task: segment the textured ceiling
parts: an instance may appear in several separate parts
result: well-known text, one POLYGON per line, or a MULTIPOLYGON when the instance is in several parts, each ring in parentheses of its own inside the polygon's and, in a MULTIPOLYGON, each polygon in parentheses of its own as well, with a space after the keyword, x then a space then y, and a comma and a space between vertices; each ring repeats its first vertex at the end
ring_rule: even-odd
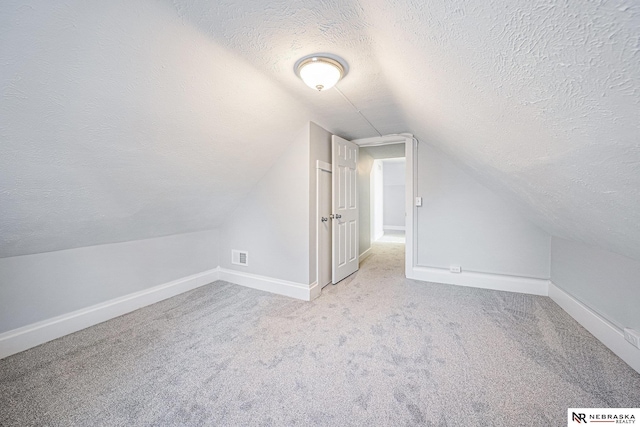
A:
POLYGON ((635 1, 395 1, 383 0, 263 1, 20 1, 6 0, 0 3, 0 230, 0 257, 142 238, 217 227, 310 119, 346 138, 374 137, 376 132, 336 91, 312 92, 291 71, 296 60, 309 53, 327 51, 344 57, 351 72, 338 86, 382 134, 408 132, 443 151, 490 188, 520 206, 525 214, 552 234, 585 242, 640 260, 640 6, 635 1))

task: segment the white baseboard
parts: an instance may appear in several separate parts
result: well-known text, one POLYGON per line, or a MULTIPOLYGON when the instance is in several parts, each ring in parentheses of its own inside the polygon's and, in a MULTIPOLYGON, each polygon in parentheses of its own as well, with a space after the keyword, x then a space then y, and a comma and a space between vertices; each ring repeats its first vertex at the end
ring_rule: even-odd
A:
POLYGON ((405 231, 407 227, 403 226, 398 226, 384 225, 383 228, 383 230, 401 231, 405 231))
POLYGON ((194 289, 218 280, 218 268, 189 276, 157 286, 62 315, 19 328, 0 334, 0 359, 97 324, 133 311, 143 307, 194 289))
POLYGON ((427 267, 413 267, 412 271, 407 271, 406 276, 410 279, 431 282, 487 289, 522 293, 546 296, 548 295, 548 290, 549 280, 543 279, 514 276, 496 274, 471 272, 453 273, 446 269, 427 267))
POLYGON ((232 270, 221 268, 219 270, 219 279, 239 285, 286 296, 306 301, 312 300, 312 292, 319 294, 317 282, 310 286, 305 284, 287 281, 279 279, 232 270))
POLYGON ((309 301, 319 296, 322 288, 316 283, 308 285, 225 269, 218 267, 217 268, 183 278, 69 313, 19 328, 0 334, 0 359, 4 358, 36 346, 111 319, 213 282, 223 280, 239 285, 309 301))
POLYGON ((623 331, 615 325, 561 289, 551 282, 549 286, 549 297, 580 324, 619 357, 635 370, 640 373, 640 349, 636 348, 625 340, 623 331))
POLYGON ((359 263, 360 263, 364 260, 371 255, 372 248, 370 247, 361 254, 359 256, 359 263))
POLYGON ((316 282, 312 283, 309 288, 310 294, 310 299, 308 300, 313 300, 318 297, 319 297, 321 293, 322 287, 318 285, 318 284, 317 280, 316 282))

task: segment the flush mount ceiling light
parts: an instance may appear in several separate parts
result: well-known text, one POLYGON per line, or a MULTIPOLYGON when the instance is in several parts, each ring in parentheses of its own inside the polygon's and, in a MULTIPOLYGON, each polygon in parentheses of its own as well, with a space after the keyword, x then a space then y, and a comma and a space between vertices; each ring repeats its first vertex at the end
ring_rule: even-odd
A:
POLYGON ((339 80, 345 76, 348 70, 345 61, 335 55, 327 54, 312 54, 304 57, 297 61, 294 67, 296 73, 303 81, 308 86, 319 91, 323 91, 329 89, 335 85, 339 80))

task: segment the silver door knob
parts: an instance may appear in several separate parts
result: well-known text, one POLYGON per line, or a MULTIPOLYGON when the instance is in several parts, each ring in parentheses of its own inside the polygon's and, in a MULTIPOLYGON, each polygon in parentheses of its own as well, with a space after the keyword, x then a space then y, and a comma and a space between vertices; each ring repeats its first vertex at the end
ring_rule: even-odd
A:
POLYGON ((328 218, 324 217, 323 218, 322 216, 321 221, 324 222, 328 221, 328 218))
POLYGON ((341 215, 337 214, 335 216, 336 220, 337 219, 341 218, 341 215))

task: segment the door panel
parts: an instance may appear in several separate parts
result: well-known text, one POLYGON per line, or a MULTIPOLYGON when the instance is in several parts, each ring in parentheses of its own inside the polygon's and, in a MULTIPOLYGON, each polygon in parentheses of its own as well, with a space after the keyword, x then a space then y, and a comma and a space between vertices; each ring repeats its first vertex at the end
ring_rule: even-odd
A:
POLYGON ((339 245, 338 254, 338 267, 341 267, 345 265, 347 261, 346 256, 346 245, 343 243, 346 242, 346 235, 345 230, 346 228, 344 223, 340 223, 337 225, 338 229, 338 242, 343 242, 339 245))
POLYGON ((336 136, 332 136, 332 160, 333 164, 332 185, 333 210, 332 225, 332 239, 333 243, 332 260, 332 283, 336 283, 358 270, 358 258, 359 250, 358 229, 357 176, 358 145, 336 136))

